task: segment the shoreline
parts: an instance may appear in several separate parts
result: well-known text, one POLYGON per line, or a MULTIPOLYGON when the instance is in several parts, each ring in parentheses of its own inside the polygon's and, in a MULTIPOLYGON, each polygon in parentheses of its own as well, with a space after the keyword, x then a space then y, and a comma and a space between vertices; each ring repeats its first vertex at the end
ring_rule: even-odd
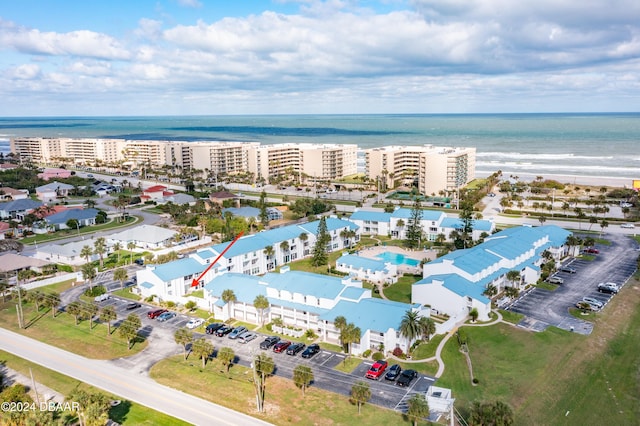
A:
MULTIPOLYGON (((541 176, 546 180, 555 180, 563 184, 568 185, 601 186, 621 188, 632 188, 633 182, 632 178, 597 176, 565 175, 561 174, 541 173, 537 174, 524 172, 520 173, 503 172, 503 178, 507 178, 511 175, 517 175, 520 181, 530 182, 535 180, 537 176, 541 176)), ((483 172, 476 172, 476 177, 484 178, 488 177, 491 173, 483 172)))

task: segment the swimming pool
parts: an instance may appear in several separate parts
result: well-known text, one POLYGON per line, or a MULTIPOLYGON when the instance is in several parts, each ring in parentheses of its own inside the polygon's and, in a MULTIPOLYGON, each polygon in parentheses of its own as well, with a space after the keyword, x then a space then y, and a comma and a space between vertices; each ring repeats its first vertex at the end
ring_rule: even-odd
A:
POLYGON ((396 265, 406 265, 416 267, 421 263, 418 260, 405 257, 403 254, 401 254, 390 252, 383 252, 376 256, 380 260, 392 263, 396 265))

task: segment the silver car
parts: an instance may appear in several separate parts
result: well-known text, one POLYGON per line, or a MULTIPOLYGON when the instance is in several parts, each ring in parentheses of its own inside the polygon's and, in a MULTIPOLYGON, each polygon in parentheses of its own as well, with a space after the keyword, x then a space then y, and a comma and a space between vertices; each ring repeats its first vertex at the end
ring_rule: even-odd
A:
POLYGON ((249 331, 242 333, 238 338, 239 343, 244 344, 249 342, 257 338, 257 334, 253 332, 249 331))
POLYGON ((594 307, 598 308, 596 309, 600 309, 605 305, 600 301, 592 297, 583 297, 582 301, 587 303, 594 307))

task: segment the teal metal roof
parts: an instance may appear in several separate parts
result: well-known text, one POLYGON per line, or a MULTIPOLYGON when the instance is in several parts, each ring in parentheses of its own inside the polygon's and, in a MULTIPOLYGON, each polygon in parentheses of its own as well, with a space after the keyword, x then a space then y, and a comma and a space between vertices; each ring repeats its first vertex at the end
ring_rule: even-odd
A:
POLYGON ((405 313, 413 307, 418 308, 419 304, 414 305, 374 298, 368 298, 357 302, 347 301, 343 300, 337 303, 335 307, 328 312, 320 316, 319 319, 333 322, 337 316, 344 316, 348 323, 352 323, 361 329, 362 334, 369 330, 384 332, 391 328, 397 330, 405 313))
POLYGON ((223 292, 228 289, 232 289, 238 302, 246 303, 252 305, 257 295, 266 295, 266 286, 260 283, 260 278, 255 276, 248 275, 237 273, 225 273, 214 278, 205 285, 204 287, 208 292, 216 297, 221 297, 223 292))
POLYGON ((334 299, 340 294, 345 286, 340 278, 300 271, 290 271, 285 273, 268 273, 263 276, 261 280, 267 282, 270 287, 279 290, 287 291, 291 293, 296 293, 313 296, 317 298, 334 299))
POLYGON ((391 213, 373 211, 359 210, 353 213, 349 218, 349 220, 359 220, 376 222, 380 222, 389 223, 392 215, 391 213))
POLYGON ((344 264, 360 269, 361 267, 364 271, 368 270, 372 272, 382 271, 386 271, 388 269, 384 261, 367 258, 362 257, 354 255, 343 255, 335 262, 340 264, 344 264))
POLYGON ((202 265, 194 259, 188 257, 164 264, 156 265, 153 271, 162 281, 167 282, 176 279, 191 275, 197 275, 204 271, 208 265, 202 265))

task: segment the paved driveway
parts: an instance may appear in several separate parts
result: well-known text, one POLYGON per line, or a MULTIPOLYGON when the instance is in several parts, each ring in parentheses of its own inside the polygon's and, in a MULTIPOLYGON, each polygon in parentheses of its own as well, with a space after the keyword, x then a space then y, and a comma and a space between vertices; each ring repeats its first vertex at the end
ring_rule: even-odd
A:
POLYGON ((509 310, 523 314, 526 318, 518 325, 537 331, 542 331, 551 325, 566 330, 571 330, 583 334, 591 334, 594 325, 590 322, 580 320, 570 315, 569 308, 574 307, 583 297, 588 296, 594 297, 605 304, 604 310, 613 295, 597 293, 597 284, 601 282, 613 282, 623 286, 636 270, 636 260, 639 252, 635 251, 636 244, 632 239, 620 234, 607 234, 606 238, 611 242, 610 246, 597 244, 600 254, 593 255, 593 260, 574 259, 563 263, 577 270, 575 274, 560 272, 556 275, 564 279, 564 283, 554 291, 536 288, 524 295, 511 306, 509 310))

